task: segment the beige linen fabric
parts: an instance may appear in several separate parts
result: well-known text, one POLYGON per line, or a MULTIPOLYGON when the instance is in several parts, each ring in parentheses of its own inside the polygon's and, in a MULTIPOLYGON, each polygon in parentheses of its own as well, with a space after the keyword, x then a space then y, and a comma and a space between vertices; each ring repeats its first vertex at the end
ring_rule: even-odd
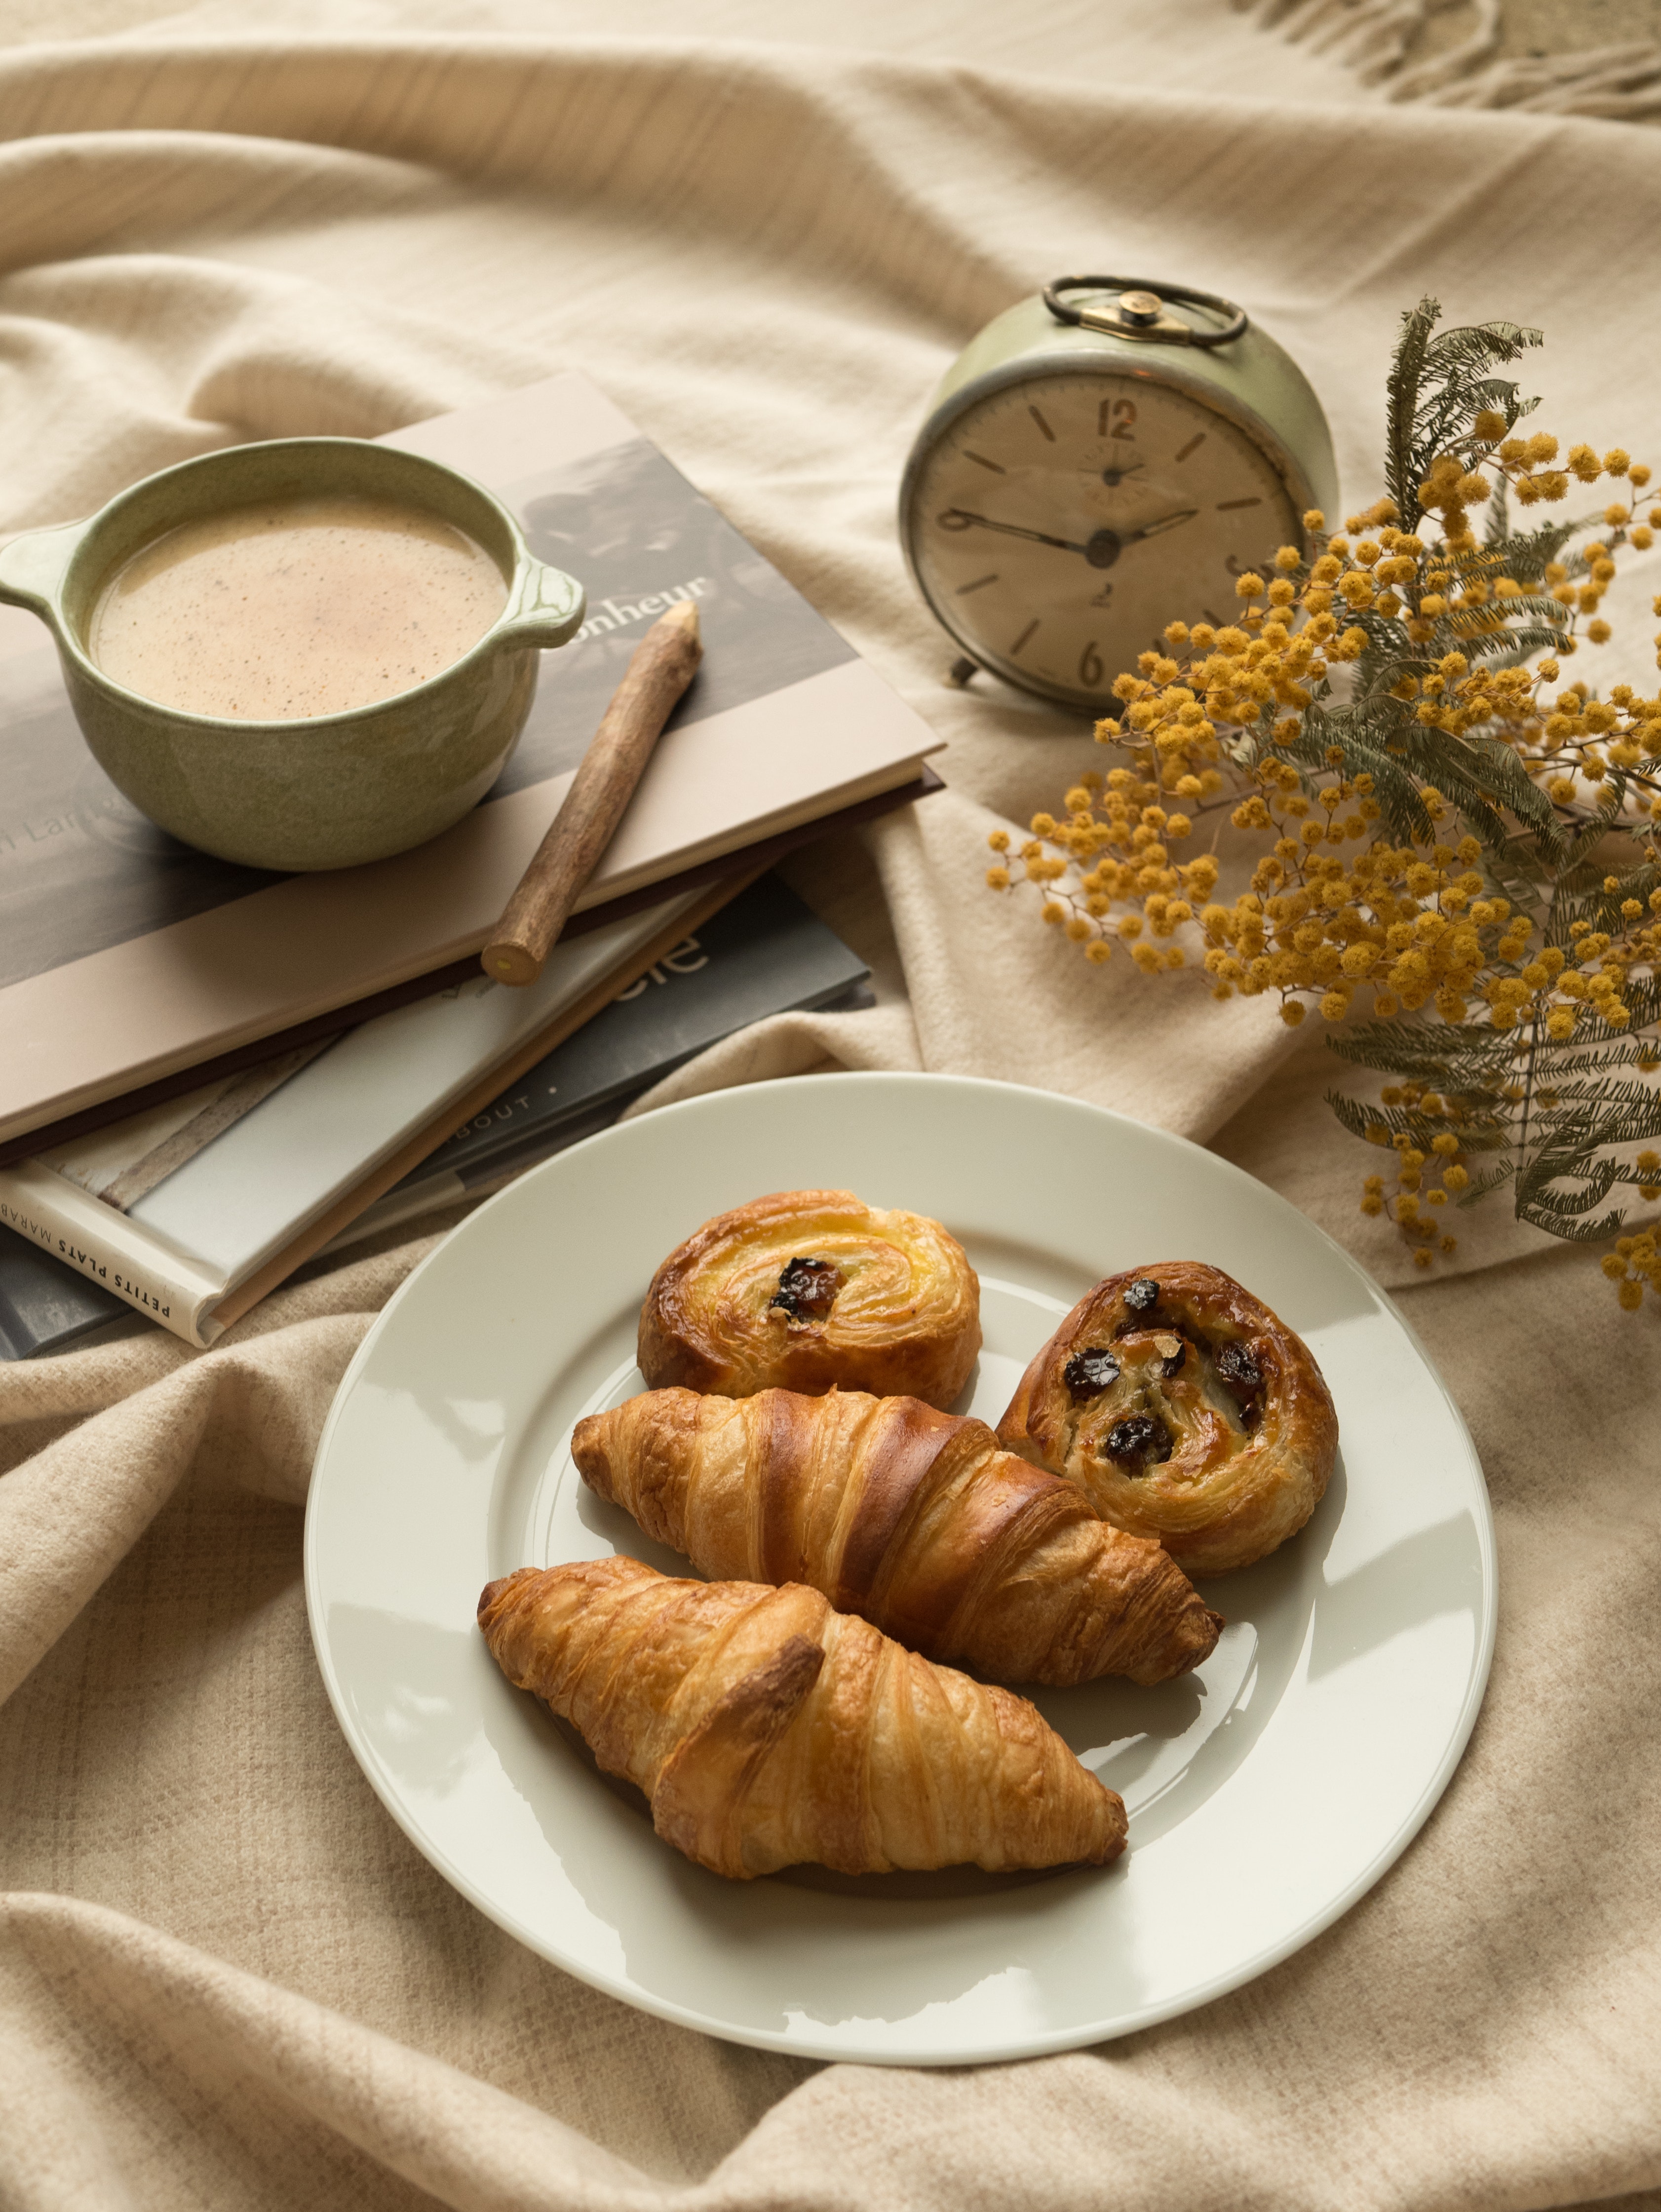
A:
MULTIPOLYGON (((1505 313, 1548 325, 1541 381, 1565 432, 1641 447, 1656 394, 1642 258, 1661 218, 1661 145, 1611 125, 1388 109, 1322 58, 1261 36, 1216 0, 1029 6, 550 5, 157 9, 90 2, 84 17, 19 14, 0 64, 0 346, 6 404, 2 528, 69 516, 147 469, 233 440, 314 429, 373 433, 571 364, 597 377, 950 739, 946 794, 799 860, 795 880, 873 963, 875 1010, 766 1023, 678 1075, 660 1097, 825 1064, 968 1071, 1067 1091, 1218 1143, 1400 1280, 1400 1256, 1354 1212, 1362 1159, 1323 1114, 1320 1056, 1260 1009, 1086 966, 980 885, 985 830, 1056 800, 1090 750, 1074 720, 984 688, 942 690, 946 650, 906 586, 891 525, 893 485, 931 381, 980 321, 1063 268, 1162 270, 1239 296, 1305 362, 1332 415, 1351 496, 1371 495, 1381 367, 1399 307, 1430 288, 1460 317, 1505 313), (1597 210, 1595 252, 1573 242, 1563 210, 1597 210)), ((1475 1431, 1497 1506, 1504 1601, 1494 1683, 1468 1757, 1425 1832, 1391 1874, 1325 1937, 1238 1995, 1117 2045, 1022 2066, 936 2074, 814 2066, 728 2046, 630 2012, 526 1954, 456 1897, 383 1814, 333 1726, 309 1647, 300 1585, 301 1519, 312 1449, 335 1384, 373 1316, 431 1240, 370 1248, 285 1289, 204 1356, 156 1334, 0 1375, 0 2203, 19 2208, 1124 2208, 1124 2212, 1517 2212, 1600 2202, 1661 2209, 1661 1977, 1656 1936, 1658 1491, 1652 1317, 1626 1320, 1583 1259, 1519 1251, 1501 1223, 1406 1305, 1475 1431)))

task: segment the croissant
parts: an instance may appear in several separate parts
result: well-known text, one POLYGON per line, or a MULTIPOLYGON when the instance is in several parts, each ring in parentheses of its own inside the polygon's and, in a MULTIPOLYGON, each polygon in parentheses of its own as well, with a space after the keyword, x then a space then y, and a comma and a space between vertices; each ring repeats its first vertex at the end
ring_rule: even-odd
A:
POLYGON ((526 1568, 485 1587, 478 1622, 503 1673, 577 1726, 603 1770, 624 1776, 646 1792, 657 1834, 711 1871, 744 1880, 807 1860, 849 1874, 974 1863, 991 1872, 1110 1860, 1124 1847, 1124 1805, 1082 1765, 1027 1701, 913 1655, 805 1587, 669 1579, 636 1560, 618 1557, 543 1570, 526 1568))
POLYGON ((1030 1364, 997 1431, 1007 1448, 1076 1484, 1097 1512, 1117 1528, 1159 1540, 1187 1572, 1204 1577, 1262 1559, 1305 1523, 1324 1492, 1335 1459, 1338 1430, 1332 1399, 1310 1349, 1270 1310, 1221 1271, 1199 1262, 1168 1262, 1127 1271, 1101 1282, 1071 1313, 1030 1364))
POLYGON ((637 1359, 648 1387, 681 1386, 737 1397, 776 1386, 816 1395, 835 1386, 886 1395, 910 1395, 945 1408, 962 1392, 981 1345, 978 1281, 960 1246, 936 1221, 916 1214, 873 1208, 845 1191, 794 1191, 764 1197, 708 1221, 662 1262, 651 1283, 641 1313, 637 1359))
POLYGON ((1222 1624, 1158 1543, 1126 1534, 1100 1521, 1075 1487, 1001 1450, 983 1422, 941 1413, 914 1399, 835 1392, 817 1399, 773 1389, 741 1401, 672 1389, 643 1395, 577 1425, 571 1449, 581 1474, 599 1495, 631 1512, 647 1533, 683 1552, 707 1575, 812 1585, 841 1613, 854 1613, 935 1662, 966 1663, 998 1680, 1068 1685, 1115 1673, 1149 1685, 1189 1670, 1211 1653, 1222 1624))

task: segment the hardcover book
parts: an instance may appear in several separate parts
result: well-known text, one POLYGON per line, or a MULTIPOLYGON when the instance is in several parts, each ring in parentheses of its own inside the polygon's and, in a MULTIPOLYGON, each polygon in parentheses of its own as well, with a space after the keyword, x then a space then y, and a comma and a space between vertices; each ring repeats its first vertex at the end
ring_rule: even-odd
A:
POLYGON ((265 1068, 186 1096, 0 1171, 0 1224, 194 1345, 205 1346, 510 1083, 664 956, 732 893, 726 888, 672 901, 556 946, 538 983, 513 990, 475 971, 469 981, 380 1017, 322 1046, 285 1054, 265 1068))
POLYGON ((92 1278, 72 1267, 13 1231, 0 1226, 0 1360, 11 1361, 51 1355, 145 1326, 140 1314, 92 1278))
POLYGON ((591 382, 570 374, 392 435, 388 441, 447 460, 484 482, 516 510, 534 551, 584 581, 588 616, 575 642, 545 657, 538 695, 517 750, 488 799, 440 839, 386 861, 326 874, 280 877, 221 862, 171 840, 126 803, 90 757, 70 712, 53 649, 27 614, 0 609, 0 1142, 20 1136, 418 979, 478 951, 545 831, 636 644, 655 616, 679 599, 697 601, 706 655, 579 908, 600 910, 812 821, 927 781, 923 761, 941 742, 591 382))
POLYGON ((618 994, 610 1005, 508 1088, 333 1241, 332 1250, 441 1206, 496 1189, 542 1159, 611 1124, 634 1099, 694 1055, 739 1030, 776 1012, 870 1004, 866 965, 776 878, 768 874, 749 887, 618 994))
MULTIPOLYGON (((611 1124, 635 1097, 696 1053, 766 1015, 796 1009, 868 1003, 866 965, 786 887, 768 875, 678 939, 585 1024, 480 1108, 456 1133, 332 1239, 331 1252, 456 1200, 496 1189, 542 1158, 611 1124)), ((79 1174, 81 1191, 131 1214, 137 1200, 200 1156, 194 1206, 247 1210, 237 1186, 267 1176, 261 1148, 293 1140, 299 1121, 274 1113, 238 1147, 210 1148, 301 1069, 287 1054, 238 1082, 210 1086, 199 1097, 58 1156, 79 1174)), ((58 1230, 83 1256, 76 1266, 40 1241, 0 1226, 0 1359, 41 1357, 114 1332, 138 1314, 88 1267, 87 1243, 105 1243, 109 1226, 94 1216, 95 1239, 70 1237, 67 1222, 58 1230)), ((36 1231, 47 1228, 46 1205, 37 1185, 36 1231)))

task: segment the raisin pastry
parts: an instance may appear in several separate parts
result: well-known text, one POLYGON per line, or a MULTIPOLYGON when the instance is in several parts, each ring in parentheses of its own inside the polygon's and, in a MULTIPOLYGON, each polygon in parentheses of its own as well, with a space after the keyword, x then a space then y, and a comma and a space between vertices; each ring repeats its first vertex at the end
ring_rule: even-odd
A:
POLYGON ((665 1261, 649 1286, 640 1319, 637 1359, 648 1387, 681 1386, 738 1398, 774 1386, 815 1395, 834 1387, 916 1397, 941 1408, 951 1406, 968 1379, 981 1344, 978 1281, 960 1246, 937 1222, 917 1214, 871 1208, 849 1192, 792 1191, 764 1197, 709 1220, 665 1261))
POLYGON ((1308 1346, 1269 1309, 1221 1271, 1199 1262, 1165 1262, 1130 1270, 1104 1280, 1075 1307, 1028 1368, 997 1431, 1006 1448, 1076 1484, 1098 1514, 1118 1528, 1158 1539, 1187 1573, 1203 1577, 1262 1559, 1305 1523, 1325 1490, 1335 1457, 1338 1425, 1330 1395, 1308 1346))
POLYGON ((996 1680, 1069 1685, 1114 1674, 1150 1685, 1188 1671, 1210 1654, 1222 1625, 1159 1544, 1126 1534, 1098 1519, 1075 1486, 1004 1452, 983 1422, 940 1413, 915 1399, 836 1392, 815 1398, 772 1389, 740 1401, 674 1389, 644 1394, 577 1425, 571 1449, 583 1479, 602 1497, 629 1510, 648 1534, 685 1553, 701 1573, 777 1583, 801 1582, 934 1662, 970 1665, 996 1680))
POLYGON ((806 1861, 855 1875, 973 1863, 992 1872, 1110 1861, 1125 1844, 1125 1809, 1025 1699, 916 1656, 806 1587, 672 1579, 636 1560, 620 1557, 513 1574, 486 1587, 478 1613, 490 1649, 510 1681, 540 1696, 579 1730, 605 1771, 624 1776, 646 1793, 656 1832, 697 1863, 729 1878, 747 1879, 806 1861))

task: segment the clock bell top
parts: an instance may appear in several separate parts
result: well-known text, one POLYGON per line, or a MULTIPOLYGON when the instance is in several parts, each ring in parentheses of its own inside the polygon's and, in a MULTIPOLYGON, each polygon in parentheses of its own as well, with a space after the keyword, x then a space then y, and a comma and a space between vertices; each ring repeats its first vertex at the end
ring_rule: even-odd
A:
POLYGON ((1332 515, 1338 506, 1337 472, 1330 431, 1316 392, 1288 352, 1232 303, 1171 285, 1141 284, 1129 279, 1060 278, 1044 292, 1021 301, 988 323, 952 364, 933 395, 915 453, 919 453, 958 416, 993 392, 1045 372, 1095 372, 1173 386, 1225 416, 1254 441, 1280 473, 1299 514, 1314 506, 1332 515))

